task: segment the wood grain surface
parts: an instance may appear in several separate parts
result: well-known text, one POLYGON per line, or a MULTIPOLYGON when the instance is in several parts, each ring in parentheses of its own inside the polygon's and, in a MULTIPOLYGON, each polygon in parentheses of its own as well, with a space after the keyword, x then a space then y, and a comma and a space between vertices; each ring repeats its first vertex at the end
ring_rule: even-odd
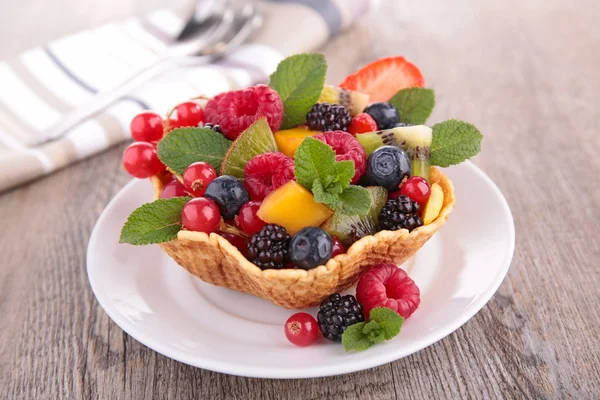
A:
MULTIPOLYGON (((105 205, 129 179, 119 164, 122 145, 33 183, 0 195, 0 397, 10 399, 338 399, 440 399, 451 398, 600 399, 600 156, 600 2, 593 0, 420 1, 384 0, 354 28, 338 36, 323 49, 330 62, 328 81, 335 83, 357 67, 380 56, 402 54, 419 64, 429 85, 437 91, 438 104, 430 122, 455 117, 472 122, 485 133, 484 150, 475 162, 497 183, 509 202, 515 218, 517 241, 512 268, 496 295, 473 319, 445 339, 413 355, 378 368, 337 377, 301 380, 265 380, 234 377, 190 367, 157 354, 122 332, 101 309, 90 290, 85 268, 86 245, 92 228, 105 205)), ((0 59, 57 36, 123 16, 177 2, 154 0, 2 0, 0 7, 0 59)))

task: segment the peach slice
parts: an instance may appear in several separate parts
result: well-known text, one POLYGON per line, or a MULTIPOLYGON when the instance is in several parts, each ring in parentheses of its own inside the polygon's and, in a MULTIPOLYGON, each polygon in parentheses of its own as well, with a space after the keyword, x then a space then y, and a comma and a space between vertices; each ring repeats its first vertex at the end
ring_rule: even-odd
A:
POLYGON ((431 193, 428 201, 423 212, 423 224, 427 225, 434 221, 438 216, 442 208, 444 201, 444 195, 443 191, 441 187, 438 183, 434 183, 431 187, 431 193))
POLYGON ((308 226, 319 226, 329 218, 333 212, 324 204, 315 202, 313 195, 302 186, 294 181, 290 181, 269 194, 263 201, 257 213, 258 217, 266 222, 281 225, 292 235, 301 229, 308 226))
POLYGON ((298 147, 306 137, 312 136, 320 132, 308 130, 310 129, 306 126, 300 126, 295 128, 284 130, 277 131, 274 135, 279 151, 283 153, 288 157, 293 158, 298 147))

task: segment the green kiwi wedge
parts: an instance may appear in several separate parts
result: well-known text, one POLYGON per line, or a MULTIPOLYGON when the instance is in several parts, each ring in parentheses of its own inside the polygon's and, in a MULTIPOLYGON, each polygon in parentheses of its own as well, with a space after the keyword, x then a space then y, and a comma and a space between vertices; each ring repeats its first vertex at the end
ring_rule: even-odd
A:
POLYGON ((377 232, 379 227, 379 214, 384 205, 387 200, 387 190, 382 187, 366 187, 370 193, 372 198, 371 207, 368 213, 363 216, 354 215, 350 216, 337 212, 328 220, 321 227, 331 235, 337 237, 346 248, 356 241, 365 236, 371 235, 377 232))
POLYGON ((272 132, 267 122, 266 118, 261 118, 248 127, 232 144, 227 153, 222 163, 220 173, 222 175, 230 175, 240 179, 244 179, 244 168, 248 161, 258 155, 270 152, 277 152, 278 148, 272 132))
POLYGON ((338 104, 342 105, 349 110, 352 116, 356 116, 364 110, 368 103, 369 99, 369 95, 367 94, 349 90, 326 84, 324 87, 320 97, 317 103, 323 103, 338 104))

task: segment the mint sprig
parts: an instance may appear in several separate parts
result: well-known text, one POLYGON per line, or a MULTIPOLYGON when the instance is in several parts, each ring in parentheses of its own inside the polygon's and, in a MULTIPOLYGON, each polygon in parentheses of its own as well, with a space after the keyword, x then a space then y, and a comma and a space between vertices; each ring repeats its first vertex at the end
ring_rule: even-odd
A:
POLYGON ((280 96, 284 107, 284 115, 281 129, 287 129, 306 122, 306 115, 318 100, 320 96, 324 86, 327 64, 324 55, 316 53, 303 53, 288 57, 280 62, 276 70, 270 77, 269 86, 276 90, 280 96))
POLYGON ((335 158, 335 152, 326 144, 316 139, 308 137, 301 144, 295 152, 295 172, 296 181, 307 189, 313 192, 315 201, 325 204, 332 209, 348 215, 364 215, 369 211, 372 199, 369 193, 364 187, 349 185, 355 173, 354 161, 343 161, 337 162, 335 158))
POLYGON ((362 322, 352 325, 346 329, 342 336, 342 343, 346 351, 360 351, 368 349, 373 345, 391 339, 400 333, 404 318, 391 309, 382 307, 378 307, 371 310, 369 318, 369 322, 362 322))
POLYGON ((181 213, 184 206, 192 197, 174 197, 167 199, 161 199, 143 205, 132 212, 123 226, 120 237, 120 243, 127 243, 135 245, 145 245, 166 242, 176 238, 182 226, 181 219, 181 213))
POLYGON ((173 171, 181 175, 190 164, 201 161, 209 163, 215 170, 219 171, 224 158, 231 144, 223 135, 208 128, 200 128, 188 127, 175 129, 166 135, 158 144, 158 155, 160 160, 173 171))
POLYGON ((446 167, 460 163, 478 154, 481 149, 481 144, 483 136, 479 130, 472 124, 462 121, 452 119, 436 124, 432 127, 431 164, 437 166, 446 167))
POLYGON ((426 120, 431 114, 435 105, 435 92, 431 89, 416 87, 409 88, 400 90, 388 101, 398 109, 401 122, 417 125, 425 124, 426 120))

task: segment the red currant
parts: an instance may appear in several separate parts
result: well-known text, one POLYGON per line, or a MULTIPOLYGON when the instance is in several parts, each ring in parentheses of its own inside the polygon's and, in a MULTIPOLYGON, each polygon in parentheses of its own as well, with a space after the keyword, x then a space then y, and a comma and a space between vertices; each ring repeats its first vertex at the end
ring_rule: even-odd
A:
POLYGON ((135 142, 127 147, 124 152, 122 157, 123 165, 127 172, 133 176, 139 178, 148 178, 166 169, 165 165, 159 160, 157 153, 156 146, 150 143, 144 142, 135 142))
POLYGON ((181 213, 183 226, 187 229, 193 231, 209 233, 216 232, 220 224, 220 213, 218 208, 214 201, 202 197, 200 198, 195 198, 186 203, 181 213))
POLYGON ((407 179, 401 187, 399 193, 399 194, 408 196, 412 200, 420 204, 421 207, 424 208, 430 196, 431 190, 430 186, 426 179, 422 177, 418 176, 414 176, 407 179))
POLYGON ((340 254, 344 254, 346 252, 344 247, 343 245, 337 237, 333 236, 332 237, 333 245, 333 249, 331 257, 332 258, 340 254))
POLYGON ((144 111, 133 118, 130 124, 131 137, 136 141, 155 142, 160 140, 163 136, 163 120, 161 116, 156 113, 148 111, 144 111))
POLYGON ((195 127, 199 125, 203 120, 203 110, 201 106, 197 102, 193 101, 188 101, 181 103, 175 107, 176 118, 178 127, 195 127))
POLYGON ((286 336, 290 342, 298 346, 302 346, 302 347, 311 345, 317 338, 319 330, 317 322, 314 317, 307 313, 301 312, 293 315, 286 321, 285 328, 285 332, 286 336))
POLYGON ((191 194, 196 197, 204 195, 206 188, 217 176, 215 169, 208 163, 204 162, 197 162, 188 166, 183 173, 183 183, 186 190, 191 194))
POLYGON ((369 114, 365 113, 360 113, 352 119, 350 124, 348 128, 348 132, 354 135, 361 133, 373 132, 378 130, 377 125, 374 119, 369 114))
POLYGON ((175 179, 167 183, 163 188, 160 195, 160 198, 165 199, 173 197, 179 197, 188 196, 188 194, 185 190, 185 188, 179 180, 175 179))
POLYGON ((261 201, 249 201, 241 207, 237 218, 237 222, 240 228, 248 234, 252 235, 258 232, 258 231, 267 224, 256 215, 261 205, 261 201))
POLYGON ((242 255, 246 256, 247 248, 248 243, 249 239, 230 233, 224 232, 220 232, 219 230, 218 234, 227 240, 239 250, 242 255))

